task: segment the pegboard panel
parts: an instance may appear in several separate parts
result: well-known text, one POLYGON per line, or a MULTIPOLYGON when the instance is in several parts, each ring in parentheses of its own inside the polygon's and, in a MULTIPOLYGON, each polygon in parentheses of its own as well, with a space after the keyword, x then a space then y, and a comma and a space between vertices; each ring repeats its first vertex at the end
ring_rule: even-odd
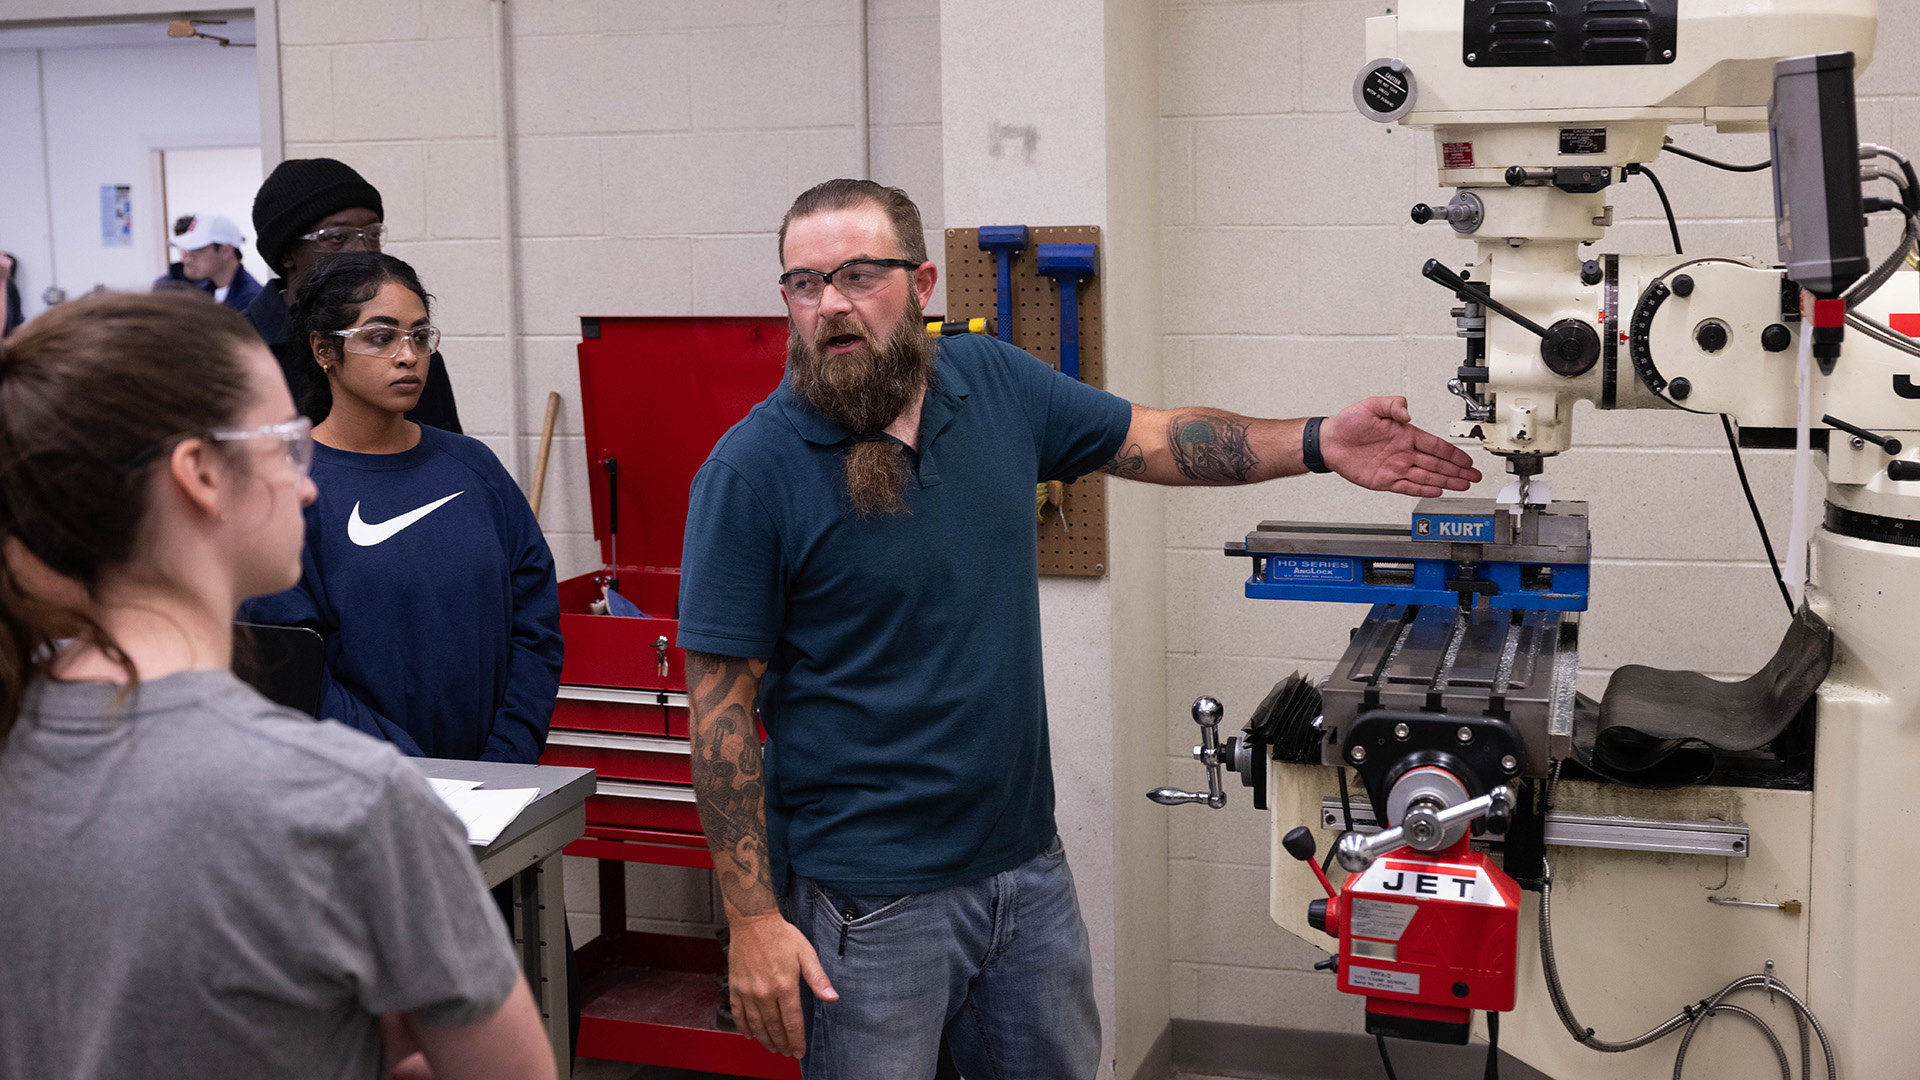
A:
MULTIPOLYGON (((1013 311, 1011 343, 1057 368, 1060 362, 1060 305, 1055 279, 1037 273, 1036 247, 1041 244, 1102 244, 1099 226, 1059 227, 1030 227, 1028 245, 1014 256, 1012 264, 1013 311)), ((1107 570, 1106 475, 1096 472, 1066 486, 1065 523, 1056 508, 1048 506, 1038 528, 1040 574, 1101 577, 1107 570)), ((979 249, 977 228, 946 230, 947 319, 987 318, 991 324, 997 317, 997 267, 995 254, 979 249)), ((1081 381, 1104 389, 1104 368, 1101 276, 1097 275, 1078 284, 1079 364, 1081 381)))

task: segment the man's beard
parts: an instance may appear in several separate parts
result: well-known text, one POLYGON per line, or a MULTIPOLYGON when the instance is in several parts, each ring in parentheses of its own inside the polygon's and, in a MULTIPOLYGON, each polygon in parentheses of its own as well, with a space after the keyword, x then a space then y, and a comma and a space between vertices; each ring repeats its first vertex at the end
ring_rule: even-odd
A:
POLYGON ((912 300, 883 342, 876 342, 870 329, 849 315, 821 320, 811 342, 803 338, 791 319, 787 367, 794 395, 857 439, 844 455, 848 492, 855 514, 865 519, 907 512, 904 495, 909 476, 904 446, 881 435, 930 384, 938 344, 926 332, 919 304, 912 300), (828 342, 843 335, 861 338, 861 347, 842 355, 830 355, 828 342))

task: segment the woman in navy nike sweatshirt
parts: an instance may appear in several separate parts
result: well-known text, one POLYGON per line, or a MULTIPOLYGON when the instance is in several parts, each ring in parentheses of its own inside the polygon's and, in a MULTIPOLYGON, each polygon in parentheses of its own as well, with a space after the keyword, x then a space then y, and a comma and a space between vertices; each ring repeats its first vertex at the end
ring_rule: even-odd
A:
POLYGON ((332 408, 314 430, 317 501, 307 509, 302 581, 293 590, 247 603, 241 617, 253 622, 314 625, 327 640, 322 714, 387 740, 411 756, 535 763, 543 749, 559 681, 562 653, 554 561, 524 496, 491 451, 475 439, 408 422, 403 415, 417 403, 439 335, 430 322, 430 301, 411 266, 387 254, 350 253, 333 256, 307 275, 293 306, 294 335, 324 374, 332 408))

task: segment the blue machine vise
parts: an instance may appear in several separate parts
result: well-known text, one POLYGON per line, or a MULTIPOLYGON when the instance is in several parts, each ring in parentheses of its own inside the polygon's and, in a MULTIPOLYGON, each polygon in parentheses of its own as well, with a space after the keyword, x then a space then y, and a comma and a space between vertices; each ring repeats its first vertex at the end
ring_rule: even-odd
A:
POLYGON ((1425 499, 1417 505, 1409 526, 1267 521, 1241 541, 1227 543, 1225 554, 1254 560, 1245 595, 1251 598, 1404 605, 1484 605, 1495 609, 1584 611, 1588 604, 1590 541, 1586 503, 1557 502, 1516 514, 1488 499, 1425 499))

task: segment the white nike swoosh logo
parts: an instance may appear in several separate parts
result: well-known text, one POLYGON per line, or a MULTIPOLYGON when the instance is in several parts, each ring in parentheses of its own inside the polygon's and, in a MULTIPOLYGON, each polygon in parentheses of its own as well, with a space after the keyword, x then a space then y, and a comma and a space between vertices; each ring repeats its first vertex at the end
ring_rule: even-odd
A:
POLYGON ((376 524, 365 523, 360 516, 360 503, 356 502, 350 514, 347 531, 349 539, 358 546, 369 547, 380 544, 424 518, 443 505, 464 492, 460 491, 409 512, 376 524))

